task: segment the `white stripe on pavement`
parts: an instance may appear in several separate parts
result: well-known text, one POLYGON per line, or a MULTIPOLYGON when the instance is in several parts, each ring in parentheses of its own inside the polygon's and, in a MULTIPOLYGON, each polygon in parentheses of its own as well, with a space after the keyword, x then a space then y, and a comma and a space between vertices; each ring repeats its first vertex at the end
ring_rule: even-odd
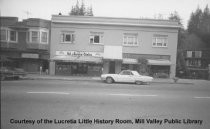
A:
POLYGON ((60 94, 67 95, 71 93, 63 92, 28 92, 26 93, 35 94, 60 94))
POLYGON ((145 95, 131 94, 109 94, 107 95, 120 96, 133 96, 146 97, 155 97, 159 95, 145 95))
MULTIPOLYGON (((107 93, 109 94, 104 94, 106 95, 119 96, 128 96, 133 97, 131 96, 142 97, 155 97, 159 95, 149 95, 151 94, 146 95, 134 94, 116 94, 118 93, 114 94, 115 93, 111 94, 107 93)), ((68 95, 71 93, 63 92, 28 92, 26 93, 33 94, 59 94, 64 95, 68 95)))
POLYGON ((210 97, 206 96, 207 97, 194 97, 192 98, 201 99, 210 99, 210 97))

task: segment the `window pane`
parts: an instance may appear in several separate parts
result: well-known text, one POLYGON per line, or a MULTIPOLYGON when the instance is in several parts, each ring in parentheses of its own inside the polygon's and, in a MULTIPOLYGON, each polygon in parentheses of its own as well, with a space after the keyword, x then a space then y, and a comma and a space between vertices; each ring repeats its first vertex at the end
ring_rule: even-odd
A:
POLYGON ((167 45, 167 38, 166 37, 162 37, 158 36, 159 37, 154 37, 152 41, 152 45, 155 46, 162 47, 166 47, 167 45))
POLYGON ((31 36, 32 34, 32 39, 31 37, 32 42, 38 42, 39 40, 38 36, 39 38, 38 34, 40 34, 36 31, 32 31, 31 34, 32 32, 31 36))
POLYGON ((16 32, 14 31, 10 31, 10 41, 16 41, 16 32))
POLYGON ((70 34, 66 34, 65 39, 66 42, 70 42, 71 40, 71 35, 70 34))
POLYGON ((90 43, 95 43, 99 44, 103 42, 103 33, 101 32, 90 32, 90 43))
POLYGON ((90 36, 90 43, 93 43, 94 39, 94 36, 90 36))
POLYGON ((136 46, 137 44, 137 35, 135 34, 124 34, 123 41, 125 42, 122 44, 126 45, 131 46, 136 46))
POLYGON ((97 34, 95 37, 94 35, 94 43, 101 43, 99 42, 100 38, 97 34))
POLYGON ((0 36, 1 40, 6 40, 6 30, 1 30, 1 35, 0 36))
POLYGON ((66 35, 62 34, 61 35, 61 42, 64 42, 65 40, 64 36, 66 35))
POLYGON ((47 42, 47 32, 42 32, 41 38, 41 42, 47 42))

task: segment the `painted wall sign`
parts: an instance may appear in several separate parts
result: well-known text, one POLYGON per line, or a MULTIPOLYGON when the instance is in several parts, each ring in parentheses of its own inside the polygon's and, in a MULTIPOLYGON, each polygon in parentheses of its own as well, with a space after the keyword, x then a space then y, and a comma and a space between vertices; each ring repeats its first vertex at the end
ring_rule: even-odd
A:
POLYGON ((38 59, 39 57, 39 55, 38 54, 26 53, 22 53, 21 56, 23 58, 29 58, 38 59))
POLYGON ((88 56, 99 57, 103 57, 103 53, 99 52, 90 52, 76 51, 56 51, 56 55, 59 56, 88 56))

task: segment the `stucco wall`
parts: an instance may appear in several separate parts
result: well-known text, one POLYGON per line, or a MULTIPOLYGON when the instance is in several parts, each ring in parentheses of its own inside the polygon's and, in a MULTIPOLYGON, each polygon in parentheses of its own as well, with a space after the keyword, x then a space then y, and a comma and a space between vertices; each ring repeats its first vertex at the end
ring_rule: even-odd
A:
POLYGON ((52 27, 51 32, 51 52, 50 54, 51 58, 55 56, 56 51, 60 51, 71 50, 79 51, 100 52, 104 52, 104 45, 107 45, 122 46, 123 42, 123 34, 126 33, 137 33, 138 35, 138 40, 139 46, 131 47, 123 46, 123 53, 147 54, 156 55, 166 55, 170 56, 170 61, 172 62, 171 71, 171 77, 175 76, 176 61, 177 39, 178 30, 176 29, 163 28, 151 27, 139 27, 125 26, 103 25, 78 24, 68 23, 52 23, 51 26, 52 27), (168 39, 168 43, 166 48, 160 48, 152 47, 152 37, 156 34, 163 35, 167 35, 168 39), (73 31, 76 35, 75 39, 75 43, 71 44, 64 44, 60 43, 60 35, 62 31, 73 31), (104 36, 103 42, 104 40, 103 45, 98 45, 90 44, 89 42, 89 38, 90 32, 103 32, 103 38, 104 36))

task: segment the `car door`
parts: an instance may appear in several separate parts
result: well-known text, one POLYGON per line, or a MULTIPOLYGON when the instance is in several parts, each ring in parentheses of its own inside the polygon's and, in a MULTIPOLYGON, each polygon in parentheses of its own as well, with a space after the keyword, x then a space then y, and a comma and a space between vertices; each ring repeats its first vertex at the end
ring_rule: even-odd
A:
POLYGON ((118 75, 118 81, 121 82, 133 82, 134 80, 132 73, 129 71, 125 71, 127 70, 123 71, 118 75))

